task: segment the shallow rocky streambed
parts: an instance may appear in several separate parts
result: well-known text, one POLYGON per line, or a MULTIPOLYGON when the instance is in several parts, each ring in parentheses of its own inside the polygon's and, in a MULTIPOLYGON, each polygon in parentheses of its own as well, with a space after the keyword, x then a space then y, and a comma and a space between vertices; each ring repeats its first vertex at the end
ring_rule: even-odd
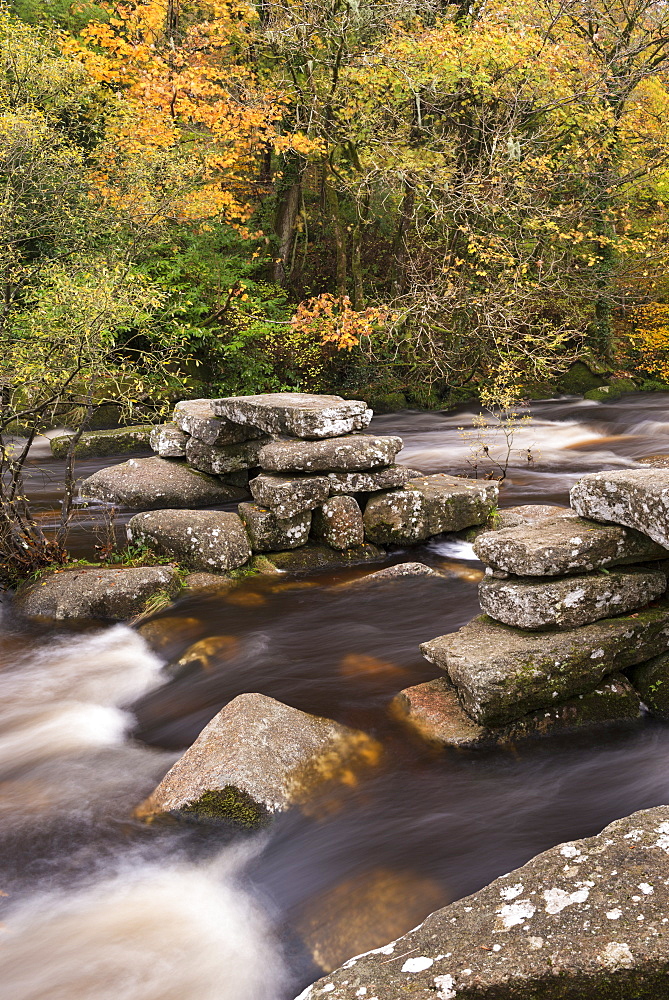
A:
MULTIPOLYGON (((477 586, 483 571, 468 543, 445 535, 425 545, 395 551, 384 562, 314 575, 251 577, 226 594, 189 594, 155 617, 141 634, 124 624, 96 628, 21 622, 5 601, 0 645, 0 993, 5 1000, 288 1000, 349 958, 399 937, 441 906, 468 895, 556 844, 596 835, 610 822, 640 809, 669 803, 669 725, 650 720, 480 750, 436 750, 412 735, 387 707, 399 690, 434 678, 439 672, 420 655, 419 643, 459 628, 479 612, 477 586), (256 833, 223 833, 219 826, 147 826, 129 817, 221 706, 244 692, 257 692, 374 735, 384 749, 377 763, 256 833), (396 578, 382 586, 350 587, 346 584, 393 562, 423 561, 446 575, 396 578), (196 642, 200 653, 182 661, 196 642)), ((567 504, 569 489, 581 475, 603 469, 643 468, 638 459, 669 453, 669 397, 647 394, 604 405, 565 400, 535 404, 532 421, 517 430, 499 504, 567 504)), ((376 434, 399 434, 406 445, 397 460, 423 472, 471 473, 471 412, 452 414, 405 413, 374 418, 376 434)), ((57 508, 62 463, 36 452, 29 487, 39 499, 47 527, 57 508)), ((102 510, 92 504, 78 514, 72 535, 77 552, 91 555, 107 529, 102 510)), ((457 996, 447 975, 432 990, 415 996, 457 996)), ((82 477, 115 461, 82 459, 82 477)), ((505 444, 491 430, 483 435, 501 455, 505 444)), ((117 531, 131 514, 118 514, 117 531)))

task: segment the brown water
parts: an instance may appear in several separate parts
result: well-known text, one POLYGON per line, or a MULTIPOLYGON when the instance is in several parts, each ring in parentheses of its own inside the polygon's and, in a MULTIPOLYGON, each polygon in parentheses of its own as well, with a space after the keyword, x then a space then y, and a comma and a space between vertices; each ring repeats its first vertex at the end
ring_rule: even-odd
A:
MULTIPOLYGON (((412 578, 361 588, 344 586, 378 565, 308 577, 253 578, 229 594, 187 597, 155 619, 155 653, 138 633, 123 625, 79 629, 22 624, 5 604, 0 649, 0 892, 0 996, 10 1000, 291 1000, 323 967, 362 950, 405 932, 433 908, 468 893, 557 842, 591 834, 633 810, 669 801, 669 728, 649 721, 588 736, 554 738, 487 753, 434 753, 408 735, 387 711, 398 689, 436 676, 417 651, 419 641, 456 629, 476 613, 477 562, 466 544, 446 536, 418 549, 396 551, 387 561, 419 559, 451 570, 448 579, 412 578), (286 814, 260 835, 232 835, 217 828, 145 828, 129 818, 131 812, 218 709, 243 691, 257 691, 372 732, 384 745, 382 762, 356 785, 342 787, 317 800, 308 814, 286 814), (215 638, 208 658, 174 673, 163 670, 197 640, 215 638)), ((634 466, 640 456, 669 452, 669 397, 645 395, 604 406, 569 400, 536 404, 533 421, 513 441, 512 467, 502 492, 502 504, 566 502, 569 487, 580 474, 602 468, 634 466)), ((471 450, 459 431, 472 415, 399 413, 374 420, 376 432, 398 432, 406 441, 401 460, 425 471, 466 471, 471 450)), ((37 453, 31 484, 49 523, 58 507, 60 465, 37 453)), ((104 512, 94 506, 78 514, 74 537, 79 552, 91 552, 104 512)), ((82 475, 109 462, 82 462, 82 475)))

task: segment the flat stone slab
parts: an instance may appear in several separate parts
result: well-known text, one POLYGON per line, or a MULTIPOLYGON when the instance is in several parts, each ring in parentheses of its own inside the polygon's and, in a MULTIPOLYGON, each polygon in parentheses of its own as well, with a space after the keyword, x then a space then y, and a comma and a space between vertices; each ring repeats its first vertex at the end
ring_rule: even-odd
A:
MULTIPOLYGON (((75 456, 79 458, 111 456, 146 450, 150 447, 149 440, 154 425, 146 424, 106 430, 89 431, 82 434, 75 447, 75 456)), ((57 458, 64 458, 68 453, 72 436, 68 434, 51 438, 50 442, 52 454, 57 458)))
POLYGON ((243 498, 246 493, 241 489, 230 486, 190 468, 183 462, 155 457, 141 459, 131 459, 126 462, 99 470, 79 484, 79 495, 81 499, 93 499, 139 510, 150 510, 166 508, 192 508, 212 506, 243 498))
POLYGON ((457 689, 461 704, 470 716, 483 725, 498 726, 507 724, 534 710, 547 707, 591 690, 606 676, 647 660, 666 651, 669 644, 669 602, 661 601, 655 607, 631 615, 607 619, 564 632, 530 632, 497 623, 484 614, 475 618, 457 632, 423 643, 420 648, 427 660, 442 669, 457 689))
POLYGON ((351 496, 335 496, 325 502, 322 506, 315 508, 312 520, 312 535, 315 540, 323 543, 334 549, 343 550, 364 544, 364 528, 362 512, 355 498, 351 496))
POLYGON ((127 524, 128 540, 146 544, 158 552, 166 553, 188 567, 207 571, 235 569, 245 564, 252 556, 248 535, 241 520, 237 514, 229 512, 194 510, 159 510, 134 515, 127 524))
POLYGON ((194 468, 206 473, 213 475, 225 476, 239 473, 258 466, 258 456, 263 444, 267 441, 266 437, 236 444, 218 445, 207 444, 191 436, 186 446, 186 460, 194 468))
POLYGON ((148 566, 133 568, 88 567, 64 570, 49 574, 20 594, 17 599, 17 607, 26 615, 45 616, 61 620, 74 618, 118 620, 129 619, 144 611, 149 598, 160 591, 174 597, 182 586, 175 566, 148 566))
POLYGON ((484 533, 503 530, 503 529, 521 526, 562 516, 574 516, 570 508, 562 506, 537 504, 538 505, 527 504, 502 509, 492 513, 484 524, 462 531, 462 537, 468 541, 473 542, 484 533))
POLYGON ((571 505, 580 515, 599 521, 608 521, 637 529, 661 545, 669 547, 669 469, 649 469, 610 471, 586 475, 573 486, 570 492, 571 505))
POLYGON ((593 570, 597 568, 656 560, 669 557, 668 551, 639 532, 617 525, 604 525, 578 516, 565 509, 564 514, 524 525, 487 532, 476 539, 473 549, 480 560, 495 569, 521 576, 554 576, 593 570))
POLYGON ((332 472, 328 473, 331 495, 373 492, 400 487, 412 479, 422 477, 422 472, 397 464, 371 471, 353 472, 332 472))
POLYGON ((380 745, 365 733, 346 727, 328 719, 308 714, 260 694, 250 693, 238 696, 217 714, 205 728, 194 743, 175 764, 148 799, 135 812, 143 820, 166 814, 203 821, 226 821, 250 828, 262 825, 273 815, 305 803, 324 783, 350 780, 351 769, 376 764, 381 754, 380 745))
POLYGON ((249 485, 253 498, 258 504, 272 509, 278 518, 290 518, 319 506, 329 497, 329 483, 325 476, 294 475, 290 476, 264 473, 249 481, 249 485))
POLYGON ((524 629, 573 628, 643 607, 665 592, 667 585, 666 573, 659 567, 634 567, 612 569, 606 573, 594 573, 552 578, 522 577, 510 577, 499 579, 487 574, 479 585, 479 599, 482 611, 501 622, 524 629))
POLYGON ((457 531, 469 526, 485 522, 498 501, 498 486, 493 482, 464 479, 443 474, 438 474, 409 480, 402 489, 382 493, 371 497, 365 509, 364 518, 366 539, 378 544, 408 544, 417 543, 442 532, 457 531))
POLYGON ((620 722, 637 721, 641 716, 640 698, 630 683, 622 674, 613 674, 603 680, 595 690, 546 709, 530 713, 507 726, 496 728, 485 727, 473 721, 461 707, 454 687, 444 677, 407 688, 400 692, 390 705, 392 713, 412 727, 420 736, 429 742, 461 749, 470 749, 504 743, 513 743, 525 738, 547 735, 558 732, 620 722))
POLYGON ((237 424, 250 426, 270 435, 286 435, 308 439, 331 438, 363 429, 370 421, 373 414, 365 402, 356 400, 345 400, 338 396, 301 393, 271 393, 252 396, 229 397, 212 401, 215 414, 237 424))
POLYGON ((352 959, 305 990, 297 1000, 459 1000, 633 1000, 660 1000, 667 997, 669 886, 667 876, 669 861, 669 806, 659 806, 616 821, 595 837, 558 845, 477 892, 433 913, 411 932, 382 947, 352 959))
POLYGON ((312 518, 310 510, 286 519, 278 518, 272 510, 257 504, 243 503, 238 506, 238 514, 244 524, 254 552, 280 551, 296 548, 305 544, 308 540, 312 518))
POLYGON ((402 447, 402 439, 395 436, 376 437, 362 434, 352 434, 344 437, 333 437, 322 440, 310 441, 285 438, 264 445, 259 454, 259 466, 268 471, 283 472, 362 471, 390 465, 402 447))
POLYGON ((176 404, 173 413, 173 421, 182 431, 208 445, 224 445, 241 443, 250 439, 262 436, 262 432, 247 425, 236 424, 223 418, 217 417, 211 399, 185 400, 176 404))
POLYGON ((150 446, 161 458, 185 458, 188 435, 173 423, 165 423, 153 427, 149 439, 150 446))

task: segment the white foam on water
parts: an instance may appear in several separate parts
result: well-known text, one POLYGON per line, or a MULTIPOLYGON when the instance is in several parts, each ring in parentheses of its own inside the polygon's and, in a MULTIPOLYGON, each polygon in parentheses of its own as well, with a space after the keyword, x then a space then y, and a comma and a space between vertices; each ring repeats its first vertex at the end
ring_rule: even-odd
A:
POLYGON ((201 865, 171 864, 142 865, 105 878, 73 894, 38 894, 7 913, 0 939, 0 979, 3 1000, 191 1000, 273 1000, 285 994, 287 974, 270 922, 258 902, 241 888, 237 876, 255 847, 228 847, 215 862, 201 865))
POLYGON ((478 558, 474 552, 472 544, 456 538, 441 538, 428 542, 427 547, 430 551, 457 561, 478 562, 478 558))

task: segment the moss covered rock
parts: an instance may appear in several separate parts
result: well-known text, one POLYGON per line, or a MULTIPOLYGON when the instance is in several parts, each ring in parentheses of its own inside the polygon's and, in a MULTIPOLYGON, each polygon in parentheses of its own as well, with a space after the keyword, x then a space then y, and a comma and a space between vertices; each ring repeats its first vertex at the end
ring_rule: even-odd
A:
MULTIPOLYGON (((83 433, 75 447, 75 455, 80 458, 93 457, 103 457, 148 450, 150 446, 150 438, 154 425, 137 425, 128 427, 105 430, 96 430, 83 433)), ((67 454, 70 446, 71 434, 51 438, 51 451, 55 458, 64 458, 67 454)))

